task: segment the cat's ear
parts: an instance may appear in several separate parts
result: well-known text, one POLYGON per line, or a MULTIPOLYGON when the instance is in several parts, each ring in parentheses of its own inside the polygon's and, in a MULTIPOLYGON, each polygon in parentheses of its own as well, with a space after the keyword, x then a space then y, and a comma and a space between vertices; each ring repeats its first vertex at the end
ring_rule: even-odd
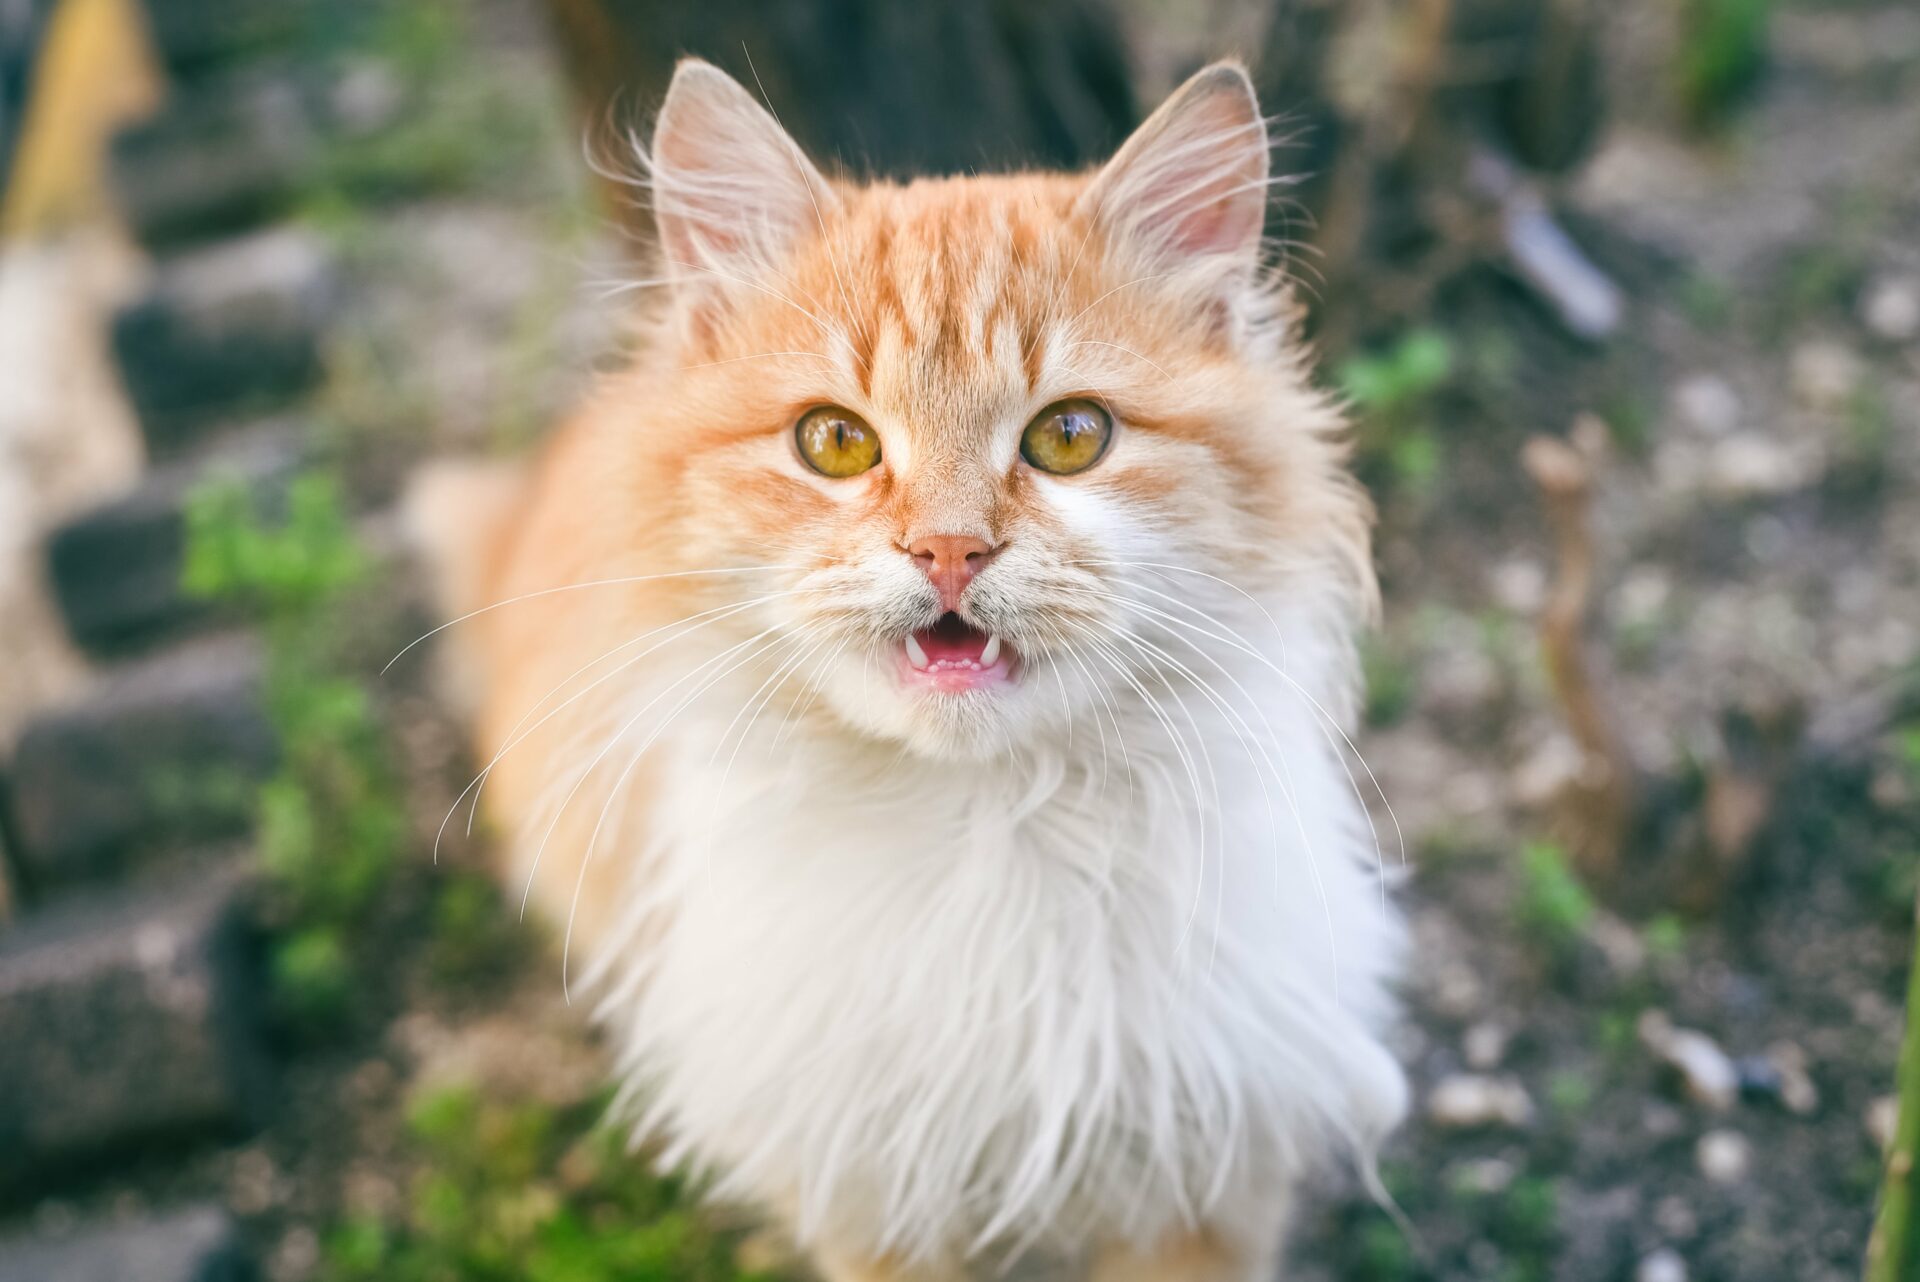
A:
POLYGON ((1224 275, 1251 272, 1257 265, 1265 211, 1269 160, 1267 132, 1251 81, 1238 63, 1211 64, 1190 78, 1133 134, 1082 195, 1083 209, 1116 240, 1154 267, 1173 275, 1193 271, 1224 275))
POLYGON ((738 82, 710 63, 689 57, 678 64, 655 127, 648 165, 653 207, 663 256, 676 287, 697 297, 723 292, 777 268, 797 237, 814 228, 836 198, 822 175, 778 122, 738 82))

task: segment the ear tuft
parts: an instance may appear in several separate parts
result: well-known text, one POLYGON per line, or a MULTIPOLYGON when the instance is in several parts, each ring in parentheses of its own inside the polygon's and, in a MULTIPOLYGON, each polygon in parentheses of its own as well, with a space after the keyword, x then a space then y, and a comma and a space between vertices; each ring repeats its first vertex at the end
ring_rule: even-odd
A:
POLYGON ((1238 63, 1211 64, 1190 78, 1130 137, 1081 198, 1086 209, 1101 224, 1148 259, 1175 271, 1187 267, 1248 270, 1255 266, 1264 223, 1269 162, 1266 127, 1251 82, 1238 63))
POLYGON ((710 291, 777 268, 797 237, 813 227, 835 198, 823 177, 779 123, 738 82, 710 63, 689 57, 679 63, 659 115, 647 161, 655 216, 664 257, 675 280, 695 290, 710 291))

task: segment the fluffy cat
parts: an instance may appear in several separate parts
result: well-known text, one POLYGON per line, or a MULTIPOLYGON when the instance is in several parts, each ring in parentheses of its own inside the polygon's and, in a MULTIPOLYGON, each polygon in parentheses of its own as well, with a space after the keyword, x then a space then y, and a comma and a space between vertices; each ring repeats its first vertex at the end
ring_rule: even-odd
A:
POLYGON ((1405 1109, 1404 1078, 1381 1042, 1401 937, 1342 745, 1355 687, 1353 636, 1372 608, 1368 502, 1346 471, 1341 416, 1310 383, 1284 285, 1260 263, 1269 140, 1246 74, 1226 63, 1199 72, 1097 174, 981 176, 860 185, 825 177, 741 86, 707 63, 685 61, 672 83, 645 160, 666 277, 641 350, 518 480, 423 487, 423 520, 457 533, 446 569, 477 701, 484 804, 511 835, 507 875, 567 936, 567 973, 612 1038, 638 1133, 783 1219, 832 1282, 943 1282, 1032 1256, 1104 1282, 1269 1279, 1297 1181, 1331 1156, 1365 1160, 1405 1109))

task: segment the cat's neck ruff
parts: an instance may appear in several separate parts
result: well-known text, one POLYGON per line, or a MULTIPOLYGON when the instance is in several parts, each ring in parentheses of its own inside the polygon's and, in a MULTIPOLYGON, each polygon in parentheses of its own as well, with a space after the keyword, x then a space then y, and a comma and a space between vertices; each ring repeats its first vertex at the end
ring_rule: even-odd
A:
POLYGON ((1319 704, 1333 702, 1305 644, 1292 683, 1249 663, 1238 676, 1250 710, 1230 716, 1193 692, 1158 691, 1167 723, 1134 694, 1060 742, 1015 746, 999 759, 967 764, 925 760, 812 720, 796 731, 769 717, 735 750, 725 699, 660 743, 662 776, 644 844, 619 853, 635 867, 618 927, 595 958, 601 1017, 615 1036, 643 1127, 673 1141, 667 1156, 726 1173, 722 1191, 781 1204, 801 1230, 908 1255, 1036 1245, 1074 1249, 1090 1235, 1151 1237, 1195 1216, 1234 1217, 1222 1199, 1308 1165, 1314 1150, 1364 1152, 1400 1115, 1404 1086, 1376 1037, 1398 941, 1371 838, 1319 704), (960 1206, 970 1240, 950 1240, 960 1206))

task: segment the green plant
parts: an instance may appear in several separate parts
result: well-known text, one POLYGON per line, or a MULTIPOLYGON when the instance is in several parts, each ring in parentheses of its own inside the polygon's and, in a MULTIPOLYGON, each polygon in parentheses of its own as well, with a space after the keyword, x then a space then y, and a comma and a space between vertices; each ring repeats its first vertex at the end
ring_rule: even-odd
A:
POLYGON ((356 979, 351 938, 390 878, 406 825, 381 727, 367 692, 343 670, 335 621, 368 577, 369 563, 348 520, 336 481, 324 472, 306 472, 291 480, 281 503, 263 504, 239 481, 216 477, 189 498, 182 586, 194 596, 235 606, 258 623, 266 646, 265 707, 279 742, 280 765, 253 797, 259 854, 271 891, 270 914, 277 929, 269 966, 274 1006, 292 1028, 304 1031, 336 1023, 349 1012, 356 979))
POLYGON ((1548 1104, 1554 1113, 1567 1120, 1574 1120, 1584 1115, 1591 1109, 1595 1096, 1594 1084, 1588 1076, 1576 1070, 1562 1070, 1551 1075, 1547 1081, 1545 1096, 1548 1104))
POLYGON ((276 1004, 284 1016, 304 1026, 335 1024, 345 1017, 353 997, 354 975, 346 944, 336 929, 322 925, 298 929, 279 940, 271 956, 269 972, 276 1004))
POLYGON ((1365 719, 1370 726, 1381 727, 1391 725, 1402 719, 1410 709, 1418 692, 1418 674, 1412 661, 1397 647, 1380 637, 1369 637, 1362 646, 1361 660, 1365 689, 1365 719))
POLYGON ((530 933, 505 909, 497 883, 490 877, 471 872, 446 876, 434 899, 428 960, 435 977, 445 982, 462 982, 488 978, 525 957, 530 933))
POLYGON ((1920 1190, 1920 1089, 1920 946, 1916 946, 1910 966, 1907 999, 1907 1021, 1897 1069, 1898 1111, 1896 1127, 1885 1157, 1883 1181, 1867 1253, 1866 1282, 1908 1282, 1920 1273, 1920 1236, 1914 1229, 1915 1204, 1920 1190))
POLYGON ((365 202, 437 191, 513 188, 546 155, 556 154, 567 125, 558 104, 549 97, 529 94, 503 76, 475 74, 469 55, 473 42, 465 11, 447 0, 424 0, 418 3, 381 6, 376 20, 358 24, 337 53, 385 65, 408 95, 406 107, 381 128, 331 137, 306 169, 295 202, 296 213, 311 223, 349 239, 363 232, 365 202))
POLYGON ((1445 335, 1426 327, 1409 331, 1381 350, 1348 358, 1336 370, 1336 382, 1360 414, 1359 446, 1364 469, 1384 469, 1389 479, 1419 495, 1430 492, 1438 480, 1443 460, 1439 440, 1424 419, 1427 400, 1450 380, 1455 366, 1453 347, 1445 335))
POLYGON ((1735 294, 1731 286, 1724 278, 1697 270, 1683 279, 1678 290, 1678 301, 1690 320, 1699 328, 1720 331, 1726 327, 1734 312, 1735 294))
POLYGON ((1437 331, 1423 328, 1410 331, 1377 353, 1350 357, 1339 366, 1337 376, 1340 386, 1359 408, 1370 414, 1390 415, 1405 412, 1445 382, 1452 372, 1453 359, 1452 348, 1446 337, 1437 331))
POLYGON ((623 1137, 598 1122, 602 1100, 569 1110, 491 1096, 463 1085, 419 1093, 408 1111, 408 1129, 420 1158, 405 1213, 392 1219, 359 1218, 346 1221, 327 1238, 321 1275, 325 1282, 744 1282, 751 1277, 734 1263, 734 1239, 692 1211, 693 1193, 679 1178, 653 1176, 627 1153, 623 1137))
POLYGON ((1596 910, 1591 896, 1576 876, 1562 847, 1549 842, 1530 842, 1521 851, 1518 914, 1522 927, 1556 951, 1569 949, 1583 939, 1596 910))
POLYGON ((1676 914, 1662 913, 1649 920, 1641 929, 1642 942, 1649 956, 1657 961, 1676 961, 1682 958, 1686 947, 1687 933, 1685 924, 1676 914))
POLYGON ((1361 1282, 1401 1282, 1417 1276, 1415 1253, 1402 1228, 1383 1215, 1378 1215, 1363 1221, 1353 1239, 1353 1277, 1361 1282))
POLYGON ((1492 1227, 1494 1237, 1510 1250, 1532 1254, 1549 1252, 1558 1236, 1558 1199, 1554 1185, 1548 1180, 1534 1176, 1522 1176, 1514 1181, 1499 1204, 1499 1212, 1492 1227))
POLYGON ((1830 470, 1830 485, 1837 486, 1843 494, 1869 498, 1884 488, 1889 475, 1889 456, 1895 437, 1894 415, 1884 390, 1877 382, 1866 378, 1850 395, 1845 409, 1844 432, 1836 458, 1830 470))
POLYGON ((1675 87, 1683 114, 1696 128, 1721 125, 1758 82, 1767 61, 1769 30, 1774 0, 1680 0, 1680 36, 1674 69, 1675 87))

